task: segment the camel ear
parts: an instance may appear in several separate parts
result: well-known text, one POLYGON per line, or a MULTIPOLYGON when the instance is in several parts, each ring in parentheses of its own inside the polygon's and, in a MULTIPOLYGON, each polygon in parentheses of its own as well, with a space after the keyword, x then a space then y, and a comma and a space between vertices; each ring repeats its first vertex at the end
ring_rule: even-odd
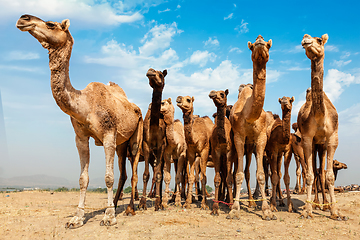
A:
POLYGON ((229 91, 227 88, 225 91, 226 97, 228 95, 229 91))
POLYGON ((294 95, 290 100, 291 103, 295 101, 294 95))
POLYGON ((270 49, 272 45, 272 39, 271 39, 267 42, 267 46, 269 50, 270 49))
POLYGON ((248 43, 248 48, 251 50, 253 50, 253 46, 254 46, 249 40, 248 43))
POLYGON ((167 70, 166 69, 162 72, 164 77, 167 75, 167 70))
POLYGON ((193 95, 192 100, 193 103, 195 99, 193 95))
POLYGON ((170 105, 172 103, 172 99, 170 98, 167 99, 167 100, 170 105))
POLYGON ((278 99, 278 100, 281 105, 281 98, 278 99))
POLYGON ((324 34, 323 36, 322 34, 322 38, 321 36, 323 43, 324 46, 325 44, 328 40, 329 36, 328 38, 328 34, 324 34))
POLYGON ((62 29, 65 31, 67 31, 70 25, 70 20, 68 19, 64 19, 61 24, 62 29))

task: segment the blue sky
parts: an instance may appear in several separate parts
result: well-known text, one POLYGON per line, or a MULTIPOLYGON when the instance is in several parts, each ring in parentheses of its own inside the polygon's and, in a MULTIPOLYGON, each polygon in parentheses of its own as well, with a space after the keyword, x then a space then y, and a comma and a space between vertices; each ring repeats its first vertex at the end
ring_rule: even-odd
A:
MULTIPOLYGON (((267 68, 267 83, 264 109, 282 115, 278 98, 284 96, 295 97, 292 115, 292 122, 296 121, 298 111, 305 99, 305 91, 310 85, 310 62, 301 46, 301 41, 304 33, 319 37, 326 33, 330 36, 325 49, 324 77, 324 89, 339 112, 339 146, 334 157, 347 164, 349 168, 339 173, 336 185, 358 183, 360 179, 356 169, 360 168, 359 158, 356 150, 359 145, 360 121, 360 36, 358 14, 360 3, 354 1, 341 4, 337 1, 313 2, 309 4, 299 1, 256 2, 246 1, 121 1, 67 0, 0 0, 0 88, 3 106, 8 154, 1 153, 0 164, 0 177, 7 177, 41 174, 52 175, 78 181, 80 166, 74 140, 74 133, 68 116, 56 105, 51 93, 47 51, 29 34, 19 31, 15 26, 17 19, 25 13, 37 16, 45 20, 60 21, 70 19, 70 31, 75 41, 70 64, 70 79, 75 88, 82 89, 92 81, 107 83, 112 80, 124 89, 129 99, 141 108, 144 116, 151 99, 152 90, 145 75, 148 68, 168 71, 163 96, 175 100, 178 95, 195 96, 195 114, 211 116, 216 110, 208 95, 211 90, 229 89, 228 104, 235 104, 240 83, 252 83, 252 68, 251 53, 247 46, 248 41, 254 42, 259 33, 267 40, 272 39, 273 43, 267 68)), ((105 166, 103 149, 91 143, 90 178, 104 178, 105 166)), ((142 183, 143 163, 139 164, 139 185, 142 183)), ((213 186, 213 174, 210 168, 208 182, 213 186)), ((176 107, 176 118, 182 118, 180 109, 176 107)), ((291 171, 292 188, 294 185, 295 171, 291 171)), ((255 162, 253 162, 252 176, 255 176, 255 162)))

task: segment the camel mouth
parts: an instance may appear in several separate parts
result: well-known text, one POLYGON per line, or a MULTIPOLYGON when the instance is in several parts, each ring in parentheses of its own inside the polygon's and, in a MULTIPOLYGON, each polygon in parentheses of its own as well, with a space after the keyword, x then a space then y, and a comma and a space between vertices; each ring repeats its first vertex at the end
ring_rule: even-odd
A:
POLYGON ((312 45, 312 43, 311 39, 307 38, 304 38, 301 43, 303 47, 308 47, 312 45))
POLYGON ((19 30, 24 31, 29 31, 33 29, 34 29, 35 25, 36 24, 19 24, 18 22, 16 26, 19 30))
POLYGON ((156 75, 156 74, 151 72, 147 72, 146 76, 149 77, 155 77, 156 75))
POLYGON ((255 44, 256 47, 260 46, 261 47, 265 46, 266 44, 266 42, 262 40, 258 41, 256 41, 255 44))

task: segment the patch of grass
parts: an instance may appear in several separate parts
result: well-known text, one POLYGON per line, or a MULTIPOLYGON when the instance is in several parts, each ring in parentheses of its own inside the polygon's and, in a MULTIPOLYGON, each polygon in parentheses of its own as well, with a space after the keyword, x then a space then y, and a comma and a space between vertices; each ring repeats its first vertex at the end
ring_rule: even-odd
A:
POLYGON ((132 188, 133 187, 129 186, 122 191, 125 193, 131 193, 132 189, 132 188))
POLYGON ((68 192, 69 190, 69 189, 65 187, 61 187, 54 190, 56 192, 68 192))

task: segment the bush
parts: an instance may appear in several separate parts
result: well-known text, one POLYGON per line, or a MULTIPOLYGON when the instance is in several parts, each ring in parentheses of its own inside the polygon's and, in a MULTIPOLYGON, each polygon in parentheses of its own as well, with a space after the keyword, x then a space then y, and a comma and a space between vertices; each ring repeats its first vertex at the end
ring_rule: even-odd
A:
POLYGON ((211 193, 213 190, 210 186, 206 185, 206 189, 208 193, 211 193))
POLYGON ((122 191, 125 193, 131 193, 132 189, 132 188, 133 187, 129 186, 122 191))
POLYGON ((68 192, 69 190, 69 189, 65 187, 60 187, 62 188, 58 188, 53 191, 57 192, 68 192))
POLYGON ((101 193, 107 193, 107 188, 99 188, 101 187, 98 188, 89 190, 90 192, 101 193))

